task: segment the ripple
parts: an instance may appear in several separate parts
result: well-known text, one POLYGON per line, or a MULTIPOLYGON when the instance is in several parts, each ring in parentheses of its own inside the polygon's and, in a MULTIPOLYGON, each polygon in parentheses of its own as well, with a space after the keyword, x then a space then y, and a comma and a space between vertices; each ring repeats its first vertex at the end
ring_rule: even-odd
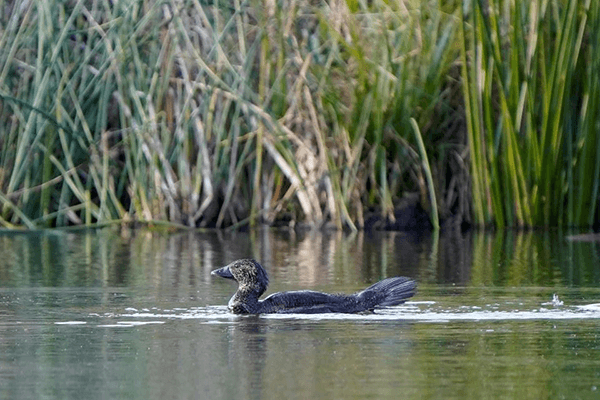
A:
MULTIPOLYGON (((555 308, 537 307, 529 309, 520 308, 499 310, 500 304, 491 304, 484 307, 480 306, 462 306, 450 308, 445 308, 434 302, 412 302, 401 306, 379 309, 372 313, 349 314, 335 313, 311 314, 261 314, 260 318, 273 319, 337 320, 390 320, 424 322, 482 321, 539 320, 600 319, 600 303, 585 305, 555 308)), ((118 318, 165 320, 182 320, 191 319, 206 320, 206 323, 224 323, 246 317, 231 314, 225 306, 209 306, 205 307, 182 308, 163 310, 153 309, 153 312, 135 312, 129 307, 125 313, 113 315, 118 318)), ((502 307, 507 309, 507 303, 502 307)))
POLYGON ((594 304, 575 306, 578 308, 582 310, 600 312, 600 303, 594 303, 594 304))
POLYGON ((102 324, 96 325, 96 327, 111 328, 127 328, 146 325, 160 324, 164 324, 166 322, 164 321, 117 321, 116 323, 110 324, 102 324))

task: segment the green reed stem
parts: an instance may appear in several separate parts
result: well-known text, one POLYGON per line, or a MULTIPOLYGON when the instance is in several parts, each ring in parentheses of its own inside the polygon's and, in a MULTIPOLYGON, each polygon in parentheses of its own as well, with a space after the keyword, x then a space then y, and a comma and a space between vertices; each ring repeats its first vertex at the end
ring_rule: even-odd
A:
POLYGON ((412 117, 410 121, 413 128, 422 161, 422 167, 425 172, 427 182, 431 211, 431 221, 435 231, 438 231, 440 227, 439 222, 438 210, 436 197, 435 188, 427 153, 417 122, 412 117))

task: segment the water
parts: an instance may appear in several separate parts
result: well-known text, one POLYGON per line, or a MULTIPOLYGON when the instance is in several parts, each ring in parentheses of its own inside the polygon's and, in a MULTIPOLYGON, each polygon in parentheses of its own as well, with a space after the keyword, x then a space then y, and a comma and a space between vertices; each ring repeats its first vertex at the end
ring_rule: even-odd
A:
POLYGON ((247 233, 174 233, 110 229, 100 231, 0 232, 0 399, 102 398, 175 399, 332 399, 399 398, 462 399, 469 398, 600 399, 600 248, 597 243, 568 241, 560 232, 444 235, 438 240, 427 235, 388 233, 350 235, 282 232, 263 230, 247 233), (231 282, 210 276, 210 271, 235 259, 250 256, 261 260, 272 278, 269 293, 280 290, 309 289, 351 293, 387 276, 408 275, 420 281, 418 295, 405 305, 362 315, 302 315, 232 316, 224 306, 236 288, 231 282))

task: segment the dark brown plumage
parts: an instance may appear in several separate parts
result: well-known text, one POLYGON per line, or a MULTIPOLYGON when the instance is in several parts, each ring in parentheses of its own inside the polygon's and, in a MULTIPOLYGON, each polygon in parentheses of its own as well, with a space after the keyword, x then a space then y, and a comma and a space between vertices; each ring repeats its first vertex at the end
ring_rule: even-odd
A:
POLYGON ((341 294, 331 294, 306 290, 274 293, 263 300, 258 299, 265 292, 269 281, 266 271, 257 261, 250 259, 240 259, 222 268, 212 271, 213 275, 237 281, 239 285, 238 289, 227 305, 234 314, 285 313, 354 313, 372 310, 378 307, 394 306, 403 303, 415 294, 416 282, 406 277, 398 277, 388 278, 376 283, 362 291, 351 295, 341 294))

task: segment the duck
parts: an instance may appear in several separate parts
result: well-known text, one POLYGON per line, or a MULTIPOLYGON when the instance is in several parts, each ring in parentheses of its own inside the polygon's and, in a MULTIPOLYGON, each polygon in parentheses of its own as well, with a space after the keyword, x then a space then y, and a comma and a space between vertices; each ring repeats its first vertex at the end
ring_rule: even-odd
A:
POLYGON ((391 277, 380 281, 359 292, 352 294, 332 294, 309 290, 290 291, 274 293, 261 300, 260 298, 267 289, 269 282, 267 273, 261 264, 253 259, 239 259, 221 268, 211 271, 212 275, 236 281, 238 285, 238 289, 228 302, 228 309, 235 314, 257 314, 280 313, 314 314, 323 313, 351 313, 372 312, 378 308, 395 306, 403 303, 416 293, 416 282, 408 277, 391 277))

